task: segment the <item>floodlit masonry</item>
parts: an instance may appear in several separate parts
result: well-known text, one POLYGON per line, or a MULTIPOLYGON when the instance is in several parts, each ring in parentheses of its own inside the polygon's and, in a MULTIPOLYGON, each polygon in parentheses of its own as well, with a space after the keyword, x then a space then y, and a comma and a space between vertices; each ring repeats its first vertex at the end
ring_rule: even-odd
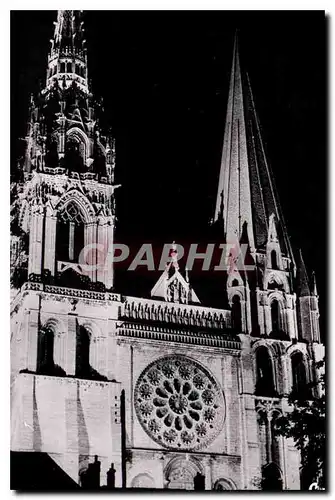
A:
MULTIPOLYGON (((319 373, 314 364, 324 357, 324 347, 320 342, 318 298, 315 277, 309 278, 301 254, 294 256, 264 151, 249 79, 240 65, 238 42, 235 38, 225 127, 214 220, 223 230, 218 245, 237 248, 246 243, 252 264, 232 265, 220 278, 221 308, 202 303, 202 288, 192 286, 192 273, 178 265, 178 245, 167 244, 159 278, 145 298, 121 294, 115 289, 114 242, 116 145, 109 131, 100 128, 98 117, 102 110, 97 107, 89 88, 87 61, 82 13, 77 11, 59 11, 48 59, 45 87, 37 98, 31 99, 26 140, 26 152, 21 179, 12 186, 11 229, 11 434, 12 466, 18 486, 22 489, 22 471, 28 468, 33 482, 44 479, 36 473, 42 460, 51 485, 62 480, 68 489, 79 487, 230 490, 298 490, 310 484, 292 440, 274 435, 274 420, 288 409, 287 395, 293 388, 306 397, 319 395, 319 386, 308 393, 307 382, 318 381, 319 373), (87 269, 83 274, 79 257, 83 249, 103 249, 103 264, 99 265, 97 251, 87 251, 84 260, 87 269), (15 470, 17 456, 25 466, 20 470, 15 470)), ((146 256, 143 249, 133 267, 146 256)))

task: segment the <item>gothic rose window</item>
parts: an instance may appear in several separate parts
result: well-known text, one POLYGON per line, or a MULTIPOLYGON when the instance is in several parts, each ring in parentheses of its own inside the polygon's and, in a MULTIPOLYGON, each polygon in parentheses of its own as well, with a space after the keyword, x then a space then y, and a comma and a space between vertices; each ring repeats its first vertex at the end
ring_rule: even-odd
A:
POLYGON ((151 363, 140 376, 136 384, 134 399, 137 416, 142 426, 152 439, 163 446, 172 449, 187 449, 194 450, 202 448, 212 442, 221 430, 224 422, 225 407, 222 391, 213 376, 197 362, 183 356, 168 356, 151 363))

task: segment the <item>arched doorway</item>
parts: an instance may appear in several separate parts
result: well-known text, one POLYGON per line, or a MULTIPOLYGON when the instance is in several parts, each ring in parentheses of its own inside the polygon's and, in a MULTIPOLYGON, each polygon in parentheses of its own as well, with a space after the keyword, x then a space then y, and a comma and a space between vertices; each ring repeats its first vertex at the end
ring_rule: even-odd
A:
POLYGON ((264 466, 262 472, 262 491, 282 491, 283 489, 282 478, 281 473, 279 468, 276 464, 272 462, 264 466))
POLYGON ((134 488, 153 489, 155 488, 155 484, 153 479, 149 474, 145 473, 141 473, 134 477, 131 483, 131 487, 134 488))
POLYGON ((214 483, 213 490, 217 491, 234 490, 236 489, 236 487, 232 481, 224 478, 220 478, 214 483))
POLYGON ((197 474, 203 474, 203 472, 200 468, 194 461, 178 458, 171 461, 166 468, 165 472, 166 484, 166 488, 170 489, 187 490, 194 490, 194 479, 197 474))

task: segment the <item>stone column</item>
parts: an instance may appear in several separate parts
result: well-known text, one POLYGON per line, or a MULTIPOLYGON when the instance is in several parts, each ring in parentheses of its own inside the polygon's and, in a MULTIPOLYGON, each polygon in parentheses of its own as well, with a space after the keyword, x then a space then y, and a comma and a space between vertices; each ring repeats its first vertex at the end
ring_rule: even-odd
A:
POLYGON ((204 467, 205 471, 204 470, 205 476, 205 490, 212 490, 212 486, 211 467, 211 462, 209 458, 205 461, 204 467))
POLYGON ((112 217, 108 223, 107 236, 108 247, 107 266, 105 278, 105 284, 107 288, 112 288, 114 283, 114 266, 113 262, 114 250, 114 217, 112 217))
POLYGON ((69 255, 68 257, 70 261, 73 261, 74 259, 74 243, 75 233, 75 224, 74 222, 70 222, 69 225, 69 255))
POLYGON ((107 336, 106 342, 107 340, 107 371, 106 375, 109 380, 118 379, 118 349, 117 342, 115 336, 116 323, 114 319, 109 319, 106 326, 107 336))
POLYGON ((39 318, 39 310, 30 310, 28 314, 28 325, 27 334, 28 340, 27 345, 28 343, 27 360, 27 368, 29 371, 36 372, 38 363, 38 340, 39 318))
POLYGON ((256 288, 257 311, 257 315, 260 332, 260 334, 264 334, 265 332, 265 319, 264 315, 263 298, 262 294, 259 289, 260 288, 256 288))
POLYGON ((76 365, 76 357, 77 323, 77 314, 69 313, 68 316, 68 321, 67 344, 67 350, 65 365, 64 369, 68 375, 75 375, 76 365))
POLYGON ((284 441, 284 437, 280 435, 279 440, 279 456, 280 464, 279 464, 282 471, 283 487, 284 490, 288 489, 287 488, 287 476, 286 463, 285 456, 284 441))
POLYGON ((98 245, 97 258, 97 281, 105 284, 105 277, 107 264, 108 242, 108 236, 107 232, 108 228, 106 218, 101 216, 98 221, 97 230, 97 241, 98 245))
POLYGON ((267 413, 266 417, 267 421, 267 426, 266 445, 267 463, 273 462, 272 461, 272 431, 271 426, 272 418, 271 414, 267 413))
POLYGON ((266 297, 268 296, 264 297, 265 302, 264 306, 265 326, 265 334, 268 335, 269 335, 272 330, 271 310, 268 297, 266 297))
POLYGON ((245 304, 246 316, 246 333, 248 333, 250 334, 252 330, 251 311, 250 292, 249 286, 247 286, 245 290, 245 294, 246 300, 245 304))
POLYGON ((294 296, 289 295, 291 296, 287 296, 287 305, 286 314, 287 326, 287 330, 286 330, 292 340, 292 338, 297 338, 297 334, 295 318, 294 302, 294 296))
POLYGON ((56 275, 55 274, 55 263, 56 241, 56 235, 57 217, 51 215, 47 213, 45 221, 45 229, 44 252, 44 269, 49 270, 52 276, 56 275))
POLYGON ((42 254, 43 232, 43 227, 44 211, 42 205, 32 205, 32 212, 30 232, 29 245, 28 275, 33 274, 41 275, 42 267, 42 254))
POLYGON ((90 222, 85 224, 84 244, 86 248, 87 247, 85 263, 89 266, 89 268, 86 273, 89 278, 90 278, 92 282, 96 282, 96 250, 95 246, 96 242, 96 229, 97 225, 96 222, 90 222), (92 245, 94 247, 89 247, 92 245))

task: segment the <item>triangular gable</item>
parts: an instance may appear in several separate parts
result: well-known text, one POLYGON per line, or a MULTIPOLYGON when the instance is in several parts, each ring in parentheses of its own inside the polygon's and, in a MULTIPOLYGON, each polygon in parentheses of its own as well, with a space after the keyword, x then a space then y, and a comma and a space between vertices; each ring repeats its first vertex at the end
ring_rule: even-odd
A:
POLYGON ((169 271, 170 267, 167 267, 162 274, 154 286, 151 291, 151 297, 156 298, 162 298, 166 301, 170 302, 183 303, 200 303, 200 301, 196 294, 189 284, 181 274, 178 270, 175 269, 173 274, 169 278, 169 271))

